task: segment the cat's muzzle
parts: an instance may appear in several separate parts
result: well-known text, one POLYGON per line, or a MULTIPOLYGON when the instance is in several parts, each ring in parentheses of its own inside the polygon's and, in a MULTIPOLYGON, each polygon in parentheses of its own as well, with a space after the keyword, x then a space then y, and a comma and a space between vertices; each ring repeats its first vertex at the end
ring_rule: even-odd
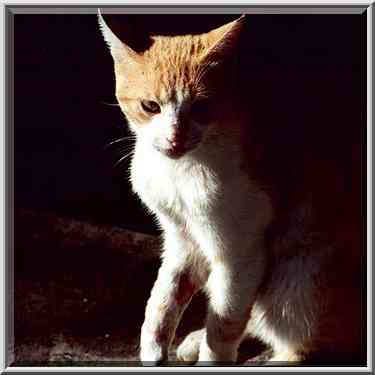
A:
POLYGON ((154 146, 156 149, 156 150, 160 152, 166 156, 173 159, 177 159, 184 155, 184 154, 190 150, 183 146, 173 147, 164 148, 160 146, 156 145, 154 146))

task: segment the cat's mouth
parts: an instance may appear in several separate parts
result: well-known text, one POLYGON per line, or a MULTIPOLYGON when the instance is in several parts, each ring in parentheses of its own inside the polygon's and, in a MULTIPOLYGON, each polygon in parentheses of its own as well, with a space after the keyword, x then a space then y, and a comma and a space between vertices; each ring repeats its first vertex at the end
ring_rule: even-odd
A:
POLYGON ((172 159, 178 159, 186 154, 192 150, 197 146, 199 142, 194 143, 188 146, 187 145, 175 147, 172 147, 164 148, 158 145, 154 145, 155 149, 166 156, 172 159))
POLYGON ((166 148, 165 148, 155 145, 156 150, 168 157, 173 159, 177 159, 184 155, 188 150, 184 147, 166 148))

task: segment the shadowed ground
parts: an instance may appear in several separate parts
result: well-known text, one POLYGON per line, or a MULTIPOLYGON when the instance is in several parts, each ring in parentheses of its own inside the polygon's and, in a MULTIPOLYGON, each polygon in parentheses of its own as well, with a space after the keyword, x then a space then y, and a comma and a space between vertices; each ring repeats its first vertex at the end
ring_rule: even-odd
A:
MULTIPOLYGON (((133 232, 117 227, 93 224, 50 214, 21 209, 15 211, 14 304, 14 366, 140 366, 138 355, 140 332, 146 304, 160 264, 159 259, 160 239, 156 236, 133 232)), ((204 325, 206 303, 203 295, 197 295, 186 311, 178 329, 168 365, 182 365, 175 362, 175 348, 188 333, 204 325)), ((241 344, 238 365, 263 365, 272 353, 254 339, 241 344)), ((350 358, 341 358, 331 353, 317 353, 307 359, 305 365, 359 365, 350 358)))
MULTIPOLYGON (((138 358, 139 335, 144 316, 144 309, 159 266, 158 254, 160 243, 157 237, 133 232, 110 226, 99 226, 50 214, 39 214, 26 210, 17 210, 15 214, 15 291, 14 300, 15 322, 15 366, 38 366, 42 365, 81 366, 116 366, 139 365, 138 358)), ((185 335, 204 324, 205 308, 205 299, 200 295, 195 298, 186 312, 180 325, 170 358, 172 362, 175 358, 175 348, 185 335)), ((242 362, 246 359, 255 355, 259 345, 243 345, 240 358, 242 362)))

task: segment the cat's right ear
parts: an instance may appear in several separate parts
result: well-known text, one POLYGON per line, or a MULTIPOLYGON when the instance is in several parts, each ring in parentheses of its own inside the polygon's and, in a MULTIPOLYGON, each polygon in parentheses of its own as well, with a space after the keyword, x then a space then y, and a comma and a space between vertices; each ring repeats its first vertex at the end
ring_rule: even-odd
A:
POLYGON ((246 16, 243 14, 242 16, 233 21, 213 30, 208 33, 209 47, 205 57, 207 60, 221 58, 225 56, 232 55, 237 47, 239 40, 245 26, 246 20, 246 16))
POLYGON ((122 62, 126 60, 133 59, 138 59, 138 54, 128 46, 119 39, 113 32, 105 21, 101 12, 98 8, 98 19, 99 27, 101 31, 105 41, 109 48, 111 52, 113 59, 117 62, 122 62))

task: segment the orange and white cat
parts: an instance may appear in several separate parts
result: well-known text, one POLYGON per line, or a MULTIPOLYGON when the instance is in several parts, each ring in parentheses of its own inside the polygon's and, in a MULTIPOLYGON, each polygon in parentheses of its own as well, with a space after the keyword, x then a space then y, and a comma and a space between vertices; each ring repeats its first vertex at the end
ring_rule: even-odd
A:
POLYGON ((339 349, 343 353, 363 352, 361 323, 363 306, 358 277, 361 263, 360 210, 360 202, 342 190, 338 173, 333 164, 310 153, 295 156, 301 171, 297 185, 287 165, 279 166, 282 155, 271 154, 265 138, 261 143, 254 140, 246 97, 239 89, 236 65, 237 44, 246 20, 246 16, 203 34, 151 37, 152 43, 145 51, 137 52, 117 37, 99 14, 100 28, 113 56, 116 80, 116 97, 137 140, 131 163, 131 181, 133 189, 155 217, 164 232, 164 248, 161 267, 147 306, 141 334, 140 357, 145 364, 157 364, 168 359, 168 352, 181 316, 194 294, 203 289, 207 294, 209 303, 205 329, 190 334, 178 348, 177 355, 181 361, 217 364, 236 362, 239 345, 248 336, 256 336, 273 348, 272 361, 298 362, 315 349, 339 349))

